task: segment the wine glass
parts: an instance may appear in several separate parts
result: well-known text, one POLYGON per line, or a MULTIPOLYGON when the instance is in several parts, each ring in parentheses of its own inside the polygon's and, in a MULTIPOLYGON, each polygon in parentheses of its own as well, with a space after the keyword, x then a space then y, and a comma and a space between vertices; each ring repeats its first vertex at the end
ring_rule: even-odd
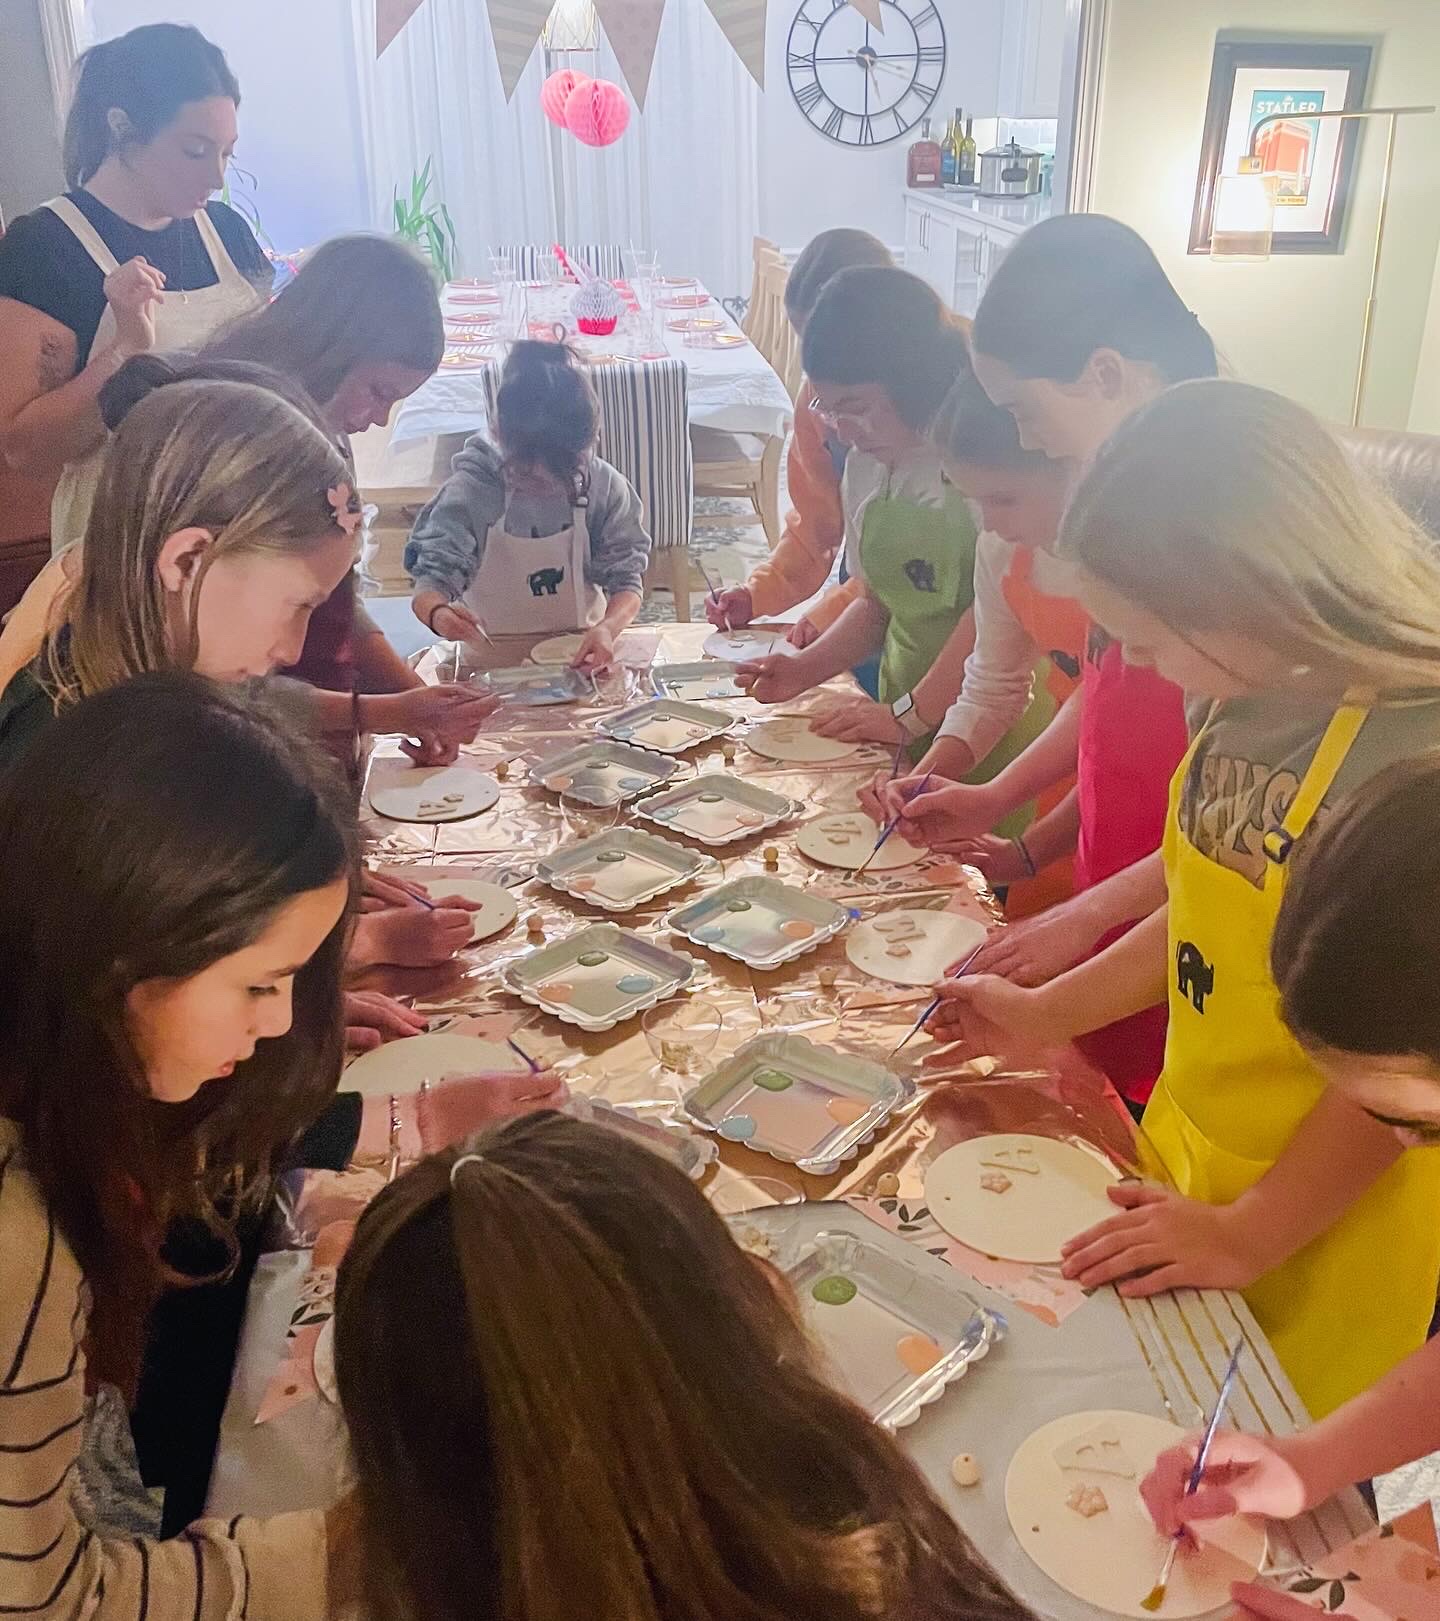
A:
POLYGON ((513 253, 505 250, 489 250, 489 260, 496 285, 502 288, 507 286, 515 281, 515 261, 513 253))
POLYGON ((623 808, 621 796, 613 790, 602 786, 586 787, 582 785, 563 790, 559 796, 560 810, 568 829, 578 839, 585 839, 607 831, 616 826, 623 808))
POLYGON ((662 1071, 686 1077, 701 1073, 704 1061, 716 1044, 722 1027, 722 1015, 719 1006, 705 997, 670 998, 649 1009, 642 1017, 642 1027, 646 1040, 662 1071))

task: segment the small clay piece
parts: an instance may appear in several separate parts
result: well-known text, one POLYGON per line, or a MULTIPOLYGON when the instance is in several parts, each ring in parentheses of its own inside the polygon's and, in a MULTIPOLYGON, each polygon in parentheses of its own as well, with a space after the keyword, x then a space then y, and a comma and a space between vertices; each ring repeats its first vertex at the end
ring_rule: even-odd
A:
POLYGON ((752 1077, 752 1084, 766 1091, 779 1092, 787 1090, 793 1086, 793 1078, 775 1070, 761 1070, 752 1077))
POLYGON ((815 924, 803 919, 789 919, 780 924, 780 932, 789 938, 798 940, 808 938, 815 933, 815 924))
POLYGON ((538 912, 532 912, 527 919, 526 926, 527 936, 533 940, 544 940, 544 926, 543 919, 538 912))
POLYGON ((729 911, 738 913, 747 911, 751 909, 751 902, 742 898, 737 897, 727 901, 726 908, 729 911))
POLYGON ((981 1477, 980 1467, 975 1457, 968 1453, 960 1453, 951 1461, 951 1476, 956 1485, 965 1488, 972 1487, 979 1484, 981 1477))
POLYGON ((741 1114, 729 1117, 721 1123, 718 1129, 721 1136, 733 1141, 749 1141, 756 1134, 757 1124, 751 1116, 741 1114))
POLYGON ((503 781, 507 779, 509 771, 509 762, 504 759, 497 761, 493 769, 494 775, 498 780, 503 781))
POLYGON ((776 1251, 772 1239, 759 1228, 752 1225, 741 1230, 736 1241, 742 1250, 759 1258, 773 1261, 776 1251))
POLYGON ((636 974, 622 977, 617 982, 617 990, 625 994, 642 994, 654 988, 655 982, 651 977, 636 974))
POLYGON ((778 867, 780 853, 778 847, 773 845, 766 845, 763 851, 763 857, 764 865, 768 868, 778 867))
POLYGON ((1066 1506, 1081 1516, 1088 1519, 1108 1511, 1109 1505, 1104 1493, 1099 1487, 1077 1483, 1065 1498, 1066 1506))
POLYGON ((880 1198, 897 1197, 900 1189, 900 1178, 896 1173, 886 1172, 877 1177, 875 1187, 876 1196, 880 1198))
POLYGON ((839 1275, 832 1275, 819 1279, 812 1287, 811 1292, 813 1299, 822 1304, 837 1306, 847 1304, 854 1299, 858 1291, 856 1284, 850 1278, 839 1275))
MULTIPOLYGON (((733 741, 727 740, 722 743, 722 757, 727 764, 734 762, 737 756, 737 746, 733 741)), ((723 696, 719 693, 715 693, 711 696, 723 696)))
POLYGON ((665 1067, 682 1073, 687 1069, 691 1054, 690 1045, 684 1042, 662 1039, 660 1045, 661 1062, 665 1067))
POLYGON ((1033 1149, 1026 1147, 1002 1148, 995 1151, 992 1159, 980 1161, 982 1165, 1005 1171, 1015 1171, 1027 1175, 1036 1176, 1040 1175, 1040 1166, 1036 1163, 1033 1149))
POLYGON ((1101 1425, 1072 1439, 1055 1450, 1055 1463, 1062 1469, 1109 1475, 1122 1480, 1137 1479, 1137 1467, 1125 1449, 1117 1428, 1112 1422, 1101 1425))
POLYGON ((898 958, 908 957, 910 954, 910 947, 903 943, 895 943, 887 947, 886 954, 888 956, 898 958))
POLYGON ((917 1376, 926 1373, 940 1361, 944 1353, 934 1340, 923 1334, 913 1334, 902 1337, 897 1343, 897 1355, 908 1371, 917 1376))
POLYGON ((453 793, 448 793, 443 796, 444 803, 449 804, 458 804, 463 803, 464 796, 463 793, 455 792, 453 793))
POLYGON ((1002 1194, 1012 1188, 1013 1184, 1008 1176, 999 1171, 986 1171, 980 1178, 979 1184, 982 1189, 997 1194, 1002 1194))
POLYGON ((706 729, 702 727, 692 725, 685 728, 685 735, 690 738, 695 739, 703 738, 706 734, 706 729))
POLYGON ((817 976, 820 987, 825 990, 832 990, 836 987, 840 972, 839 966, 834 964, 825 964, 818 967, 817 976))

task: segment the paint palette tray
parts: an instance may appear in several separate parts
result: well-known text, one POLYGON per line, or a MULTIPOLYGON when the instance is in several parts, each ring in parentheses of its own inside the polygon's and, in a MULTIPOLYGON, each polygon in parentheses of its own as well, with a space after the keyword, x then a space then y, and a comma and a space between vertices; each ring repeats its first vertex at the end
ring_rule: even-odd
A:
POLYGON ((731 699, 746 696, 735 680, 735 664, 715 660, 702 660, 689 663, 666 664, 652 669, 651 678, 656 694, 661 697, 693 702, 708 699, 731 699))
POLYGON ((597 722, 597 732, 617 740, 666 753, 682 753, 700 746, 729 731, 735 723, 735 717, 724 711, 697 704, 656 697, 597 722))
POLYGON ((575 1117, 612 1129, 641 1143, 675 1163, 692 1180, 699 1180, 718 1156, 718 1147, 711 1138, 698 1135, 682 1124, 662 1125, 641 1115, 632 1107, 612 1104, 605 1100, 577 1092, 573 1094, 564 1111, 575 1117))
POLYGON ((563 664, 531 664, 522 666, 491 669, 477 676, 477 682, 506 700, 519 705, 538 706, 571 703, 594 694, 594 684, 588 676, 563 664))
POLYGON ((914 1084, 873 1062, 815 1045, 797 1034, 776 1032, 751 1039, 682 1099, 685 1113, 696 1126, 817 1175, 827 1175, 858 1152, 899 1105, 914 1095, 914 1084))
POLYGON ((892 1431, 914 1422, 923 1407, 935 1401, 976 1362, 985 1357, 1002 1332, 1002 1324, 963 1289, 919 1263, 931 1259, 901 1239, 880 1229, 872 1240, 841 1231, 820 1231, 805 1247, 800 1259, 786 1270, 805 1324, 837 1383, 883 1427, 892 1431))
POLYGON ((537 864, 536 874, 551 887, 600 908, 612 911, 628 911, 688 882, 719 865, 714 859, 632 827, 618 827, 557 849, 537 864))
POLYGON ((750 876, 728 882, 671 912, 665 920, 671 931, 693 942, 759 969, 771 969, 801 956, 842 932, 851 920, 846 908, 765 876, 750 876))
POLYGON ((608 1030, 689 986, 701 967, 693 958, 669 950, 612 922, 595 923, 506 965, 500 976, 503 985, 523 1000, 589 1032, 608 1030))
POLYGON ((532 764, 528 773, 533 782, 557 794, 568 790, 573 796, 599 804, 618 798, 624 802, 661 787, 681 768, 678 761, 647 750, 617 742, 592 741, 546 757, 532 764))
POLYGON ((634 808, 636 815, 666 830, 676 832, 712 846, 720 846, 756 835, 802 812, 804 805, 743 779, 716 772, 708 772, 664 792, 650 795, 634 808))

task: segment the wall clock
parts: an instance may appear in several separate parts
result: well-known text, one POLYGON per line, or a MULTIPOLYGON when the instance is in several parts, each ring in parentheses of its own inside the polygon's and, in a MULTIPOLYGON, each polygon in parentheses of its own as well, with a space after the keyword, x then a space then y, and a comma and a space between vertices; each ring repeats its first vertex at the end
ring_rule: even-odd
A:
POLYGON ((787 45, 787 71, 792 93, 805 118, 821 133, 840 144, 858 147, 880 146, 906 135, 929 113, 939 94, 946 65, 946 37, 939 10, 933 0, 877 0, 884 31, 878 30, 847 0, 803 0, 790 29, 787 45))

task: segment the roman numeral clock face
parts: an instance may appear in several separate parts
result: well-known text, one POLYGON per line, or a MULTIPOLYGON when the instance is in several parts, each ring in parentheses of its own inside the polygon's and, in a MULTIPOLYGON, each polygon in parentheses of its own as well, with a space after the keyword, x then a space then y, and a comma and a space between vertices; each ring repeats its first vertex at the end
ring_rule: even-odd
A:
POLYGON ((791 26, 787 47, 787 71, 793 95, 807 121, 837 143, 859 147, 880 146, 908 134, 929 112, 938 96, 946 64, 946 38, 940 14, 932 0, 879 0, 884 31, 875 29, 848 0, 804 0, 791 26))

